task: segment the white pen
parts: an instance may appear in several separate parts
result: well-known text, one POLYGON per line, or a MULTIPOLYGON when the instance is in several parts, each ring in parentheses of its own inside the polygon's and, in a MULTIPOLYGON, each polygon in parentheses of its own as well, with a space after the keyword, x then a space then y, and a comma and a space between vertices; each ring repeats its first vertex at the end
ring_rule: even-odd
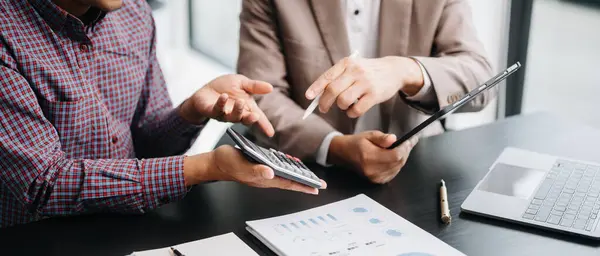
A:
MULTIPOLYGON (((317 107, 319 103, 320 98, 322 95, 324 90, 323 90, 316 96, 308 107, 305 111, 303 116, 303 120, 307 118, 317 107)), ((358 57, 359 54, 358 51, 354 51, 349 57, 350 58, 354 58, 358 57)))

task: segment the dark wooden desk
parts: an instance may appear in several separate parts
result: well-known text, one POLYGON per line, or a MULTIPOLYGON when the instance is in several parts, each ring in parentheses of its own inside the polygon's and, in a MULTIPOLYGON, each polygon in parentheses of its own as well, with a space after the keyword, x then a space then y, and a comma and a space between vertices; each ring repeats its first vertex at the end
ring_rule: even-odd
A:
POLYGON ((142 216, 97 215, 55 219, 0 230, 0 255, 124 255, 136 250, 151 249, 196 240, 233 231, 261 255, 274 255, 245 231, 245 221, 286 214, 333 202, 363 193, 459 250, 469 255, 600 255, 600 242, 545 231, 500 221, 460 213, 460 205, 481 178, 505 146, 514 146, 541 152, 600 162, 600 132, 571 121, 544 114, 538 114, 507 119, 490 125, 458 132, 450 132, 443 135, 421 140, 404 169, 389 185, 373 185, 343 170, 326 170, 313 166, 316 173, 329 182, 329 188, 318 196, 313 196, 283 191, 256 189, 232 183, 218 182, 195 187, 183 201, 171 204, 142 216), (447 182, 453 223, 447 227, 439 222, 438 183, 442 177, 447 182))

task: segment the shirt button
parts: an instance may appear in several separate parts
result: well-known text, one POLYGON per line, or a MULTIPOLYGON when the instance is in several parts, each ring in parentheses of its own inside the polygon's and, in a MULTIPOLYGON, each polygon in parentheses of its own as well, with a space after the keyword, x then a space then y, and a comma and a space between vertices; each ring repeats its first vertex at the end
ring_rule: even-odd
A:
POLYGON ((113 144, 116 144, 118 141, 118 137, 114 136, 114 138, 113 136, 111 140, 113 144))
POLYGON ((359 15, 360 12, 357 8, 354 12, 354 15, 359 15))
POLYGON ((80 44, 80 50, 83 51, 88 51, 89 49, 88 45, 84 44, 80 44))

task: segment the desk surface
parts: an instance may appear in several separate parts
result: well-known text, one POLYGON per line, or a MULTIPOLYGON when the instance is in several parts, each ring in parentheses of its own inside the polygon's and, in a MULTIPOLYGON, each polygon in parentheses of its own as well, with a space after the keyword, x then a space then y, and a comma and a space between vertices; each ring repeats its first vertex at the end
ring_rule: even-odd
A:
POLYGON ((327 170, 312 166, 317 175, 328 181, 329 187, 318 196, 305 195, 291 192, 257 189, 227 182, 218 182, 199 186, 193 189, 183 201, 173 203, 142 216, 98 215, 52 219, 0 230, 0 255, 124 255, 133 251, 167 246, 217 235, 233 231, 260 255, 273 255, 270 251, 245 231, 245 221, 282 215, 322 205, 363 193, 459 250, 470 255, 600 255, 600 242, 536 229, 491 219, 460 213, 460 205, 483 176, 504 147, 513 146, 551 154, 592 161, 600 162, 600 132, 568 120, 545 114, 537 114, 511 118, 486 126, 446 134, 421 140, 413 152, 406 166, 391 183, 384 185, 373 185, 344 170, 327 170), (453 221, 451 225, 445 226, 439 222, 438 182, 442 177, 447 183, 453 221))

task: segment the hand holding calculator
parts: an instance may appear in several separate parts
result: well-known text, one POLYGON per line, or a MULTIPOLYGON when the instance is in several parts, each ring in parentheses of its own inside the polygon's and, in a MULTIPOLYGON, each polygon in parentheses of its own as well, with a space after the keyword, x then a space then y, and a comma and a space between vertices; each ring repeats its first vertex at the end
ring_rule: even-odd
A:
POLYGON ((228 128, 227 133, 234 141, 246 157, 250 160, 270 167, 274 171, 275 175, 287 179, 315 188, 323 188, 321 180, 299 159, 276 150, 272 149, 266 149, 256 145, 237 132, 230 128, 228 128))

